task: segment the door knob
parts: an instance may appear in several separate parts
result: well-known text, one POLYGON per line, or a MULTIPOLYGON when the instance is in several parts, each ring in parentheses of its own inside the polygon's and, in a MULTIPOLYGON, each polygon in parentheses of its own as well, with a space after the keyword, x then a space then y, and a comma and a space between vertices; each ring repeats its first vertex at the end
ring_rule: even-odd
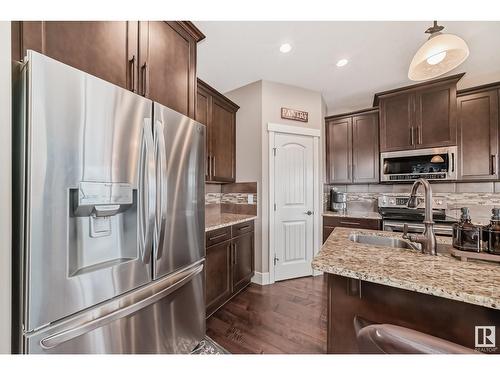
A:
POLYGON ((308 211, 304 213, 308 215, 309 215, 309 216, 313 214, 313 211, 309 211, 311 210, 308 211))

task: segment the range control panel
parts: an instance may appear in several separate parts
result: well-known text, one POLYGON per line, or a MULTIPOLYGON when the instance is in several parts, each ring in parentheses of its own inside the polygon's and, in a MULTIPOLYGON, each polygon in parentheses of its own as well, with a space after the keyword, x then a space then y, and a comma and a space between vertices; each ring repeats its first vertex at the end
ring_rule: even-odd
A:
MULTIPOLYGON (((406 208, 409 199, 409 195, 403 196, 405 195, 387 195, 383 194, 378 199, 378 207, 387 207, 402 208, 406 208)), ((433 197, 432 208, 435 209, 447 209, 447 203, 445 199, 440 197, 433 197)), ((424 208, 424 200, 423 196, 418 196, 418 208, 424 208)))

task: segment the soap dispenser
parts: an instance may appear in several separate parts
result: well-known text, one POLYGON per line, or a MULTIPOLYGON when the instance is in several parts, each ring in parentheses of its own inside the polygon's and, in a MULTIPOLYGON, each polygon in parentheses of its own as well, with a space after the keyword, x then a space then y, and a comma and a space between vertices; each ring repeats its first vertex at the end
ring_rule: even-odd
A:
POLYGON ((485 232, 488 236, 488 253, 500 255, 500 208, 492 208, 492 216, 489 224, 486 228, 485 232))
POLYGON ((468 207, 462 207, 460 221, 453 225, 453 247, 462 251, 481 252, 481 232, 480 228, 472 224, 468 207))

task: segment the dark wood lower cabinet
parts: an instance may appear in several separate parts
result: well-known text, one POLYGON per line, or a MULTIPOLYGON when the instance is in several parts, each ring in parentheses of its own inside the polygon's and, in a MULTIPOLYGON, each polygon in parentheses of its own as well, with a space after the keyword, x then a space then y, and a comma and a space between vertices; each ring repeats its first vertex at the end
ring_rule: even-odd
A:
POLYGON ((234 239, 233 242, 233 292, 236 292, 248 285, 250 279, 253 275, 254 271, 254 233, 250 232, 234 239))
POLYGON ((335 216, 323 216, 323 244, 331 233, 336 227, 340 227, 362 229, 381 230, 381 220, 376 219, 358 218, 345 217, 335 216))
POLYGON ((232 257, 232 244, 230 240, 208 247, 206 250, 206 303, 207 311, 214 310, 225 302, 231 293, 232 285, 231 275, 229 271, 231 267, 232 257))
POLYGON ((254 227, 252 222, 233 225, 232 227, 221 228, 206 233, 206 244, 207 242, 206 255, 205 271, 206 279, 206 315, 209 316, 218 309, 249 284, 254 272, 254 227))
MULTIPOLYGON (((359 353, 353 320, 355 316, 369 322, 385 324, 392 324, 419 331, 472 349, 475 345, 475 326, 500 326, 500 311, 480 306, 430 295, 387 286, 331 274, 328 274, 328 308, 327 353, 359 353)), ((498 349, 492 353, 499 353, 498 349)))

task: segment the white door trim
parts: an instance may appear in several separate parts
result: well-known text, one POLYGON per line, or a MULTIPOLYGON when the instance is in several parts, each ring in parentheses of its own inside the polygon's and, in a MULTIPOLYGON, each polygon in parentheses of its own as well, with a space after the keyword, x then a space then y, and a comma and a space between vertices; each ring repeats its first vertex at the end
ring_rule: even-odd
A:
MULTIPOLYGON (((275 283, 274 248, 275 217, 274 212, 274 190, 275 186, 274 175, 274 159, 273 150, 275 143, 275 137, 276 133, 294 134, 313 137, 313 200, 314 204, 313 225, 313 256, 315 256, 321 247, 321 225, 320 220, 322 211, 321 207, 323 191, 320 182, 320 140, 321 130, 273 123, 268 123, 269 141, 268 147, 269 163, 269 188, 268 192, 269 196, 269 241, 268 245, 269 253, 269 284, 275 283)), ((313 271, 313 277, 321 272, 313 271)))
POLYGON ((321 130, 295 126, 273 123, 268 123, 268 132, 276 132, 290 134, 295 134, 309 136, 317 137, 319 138, 321 134, 321 130))

